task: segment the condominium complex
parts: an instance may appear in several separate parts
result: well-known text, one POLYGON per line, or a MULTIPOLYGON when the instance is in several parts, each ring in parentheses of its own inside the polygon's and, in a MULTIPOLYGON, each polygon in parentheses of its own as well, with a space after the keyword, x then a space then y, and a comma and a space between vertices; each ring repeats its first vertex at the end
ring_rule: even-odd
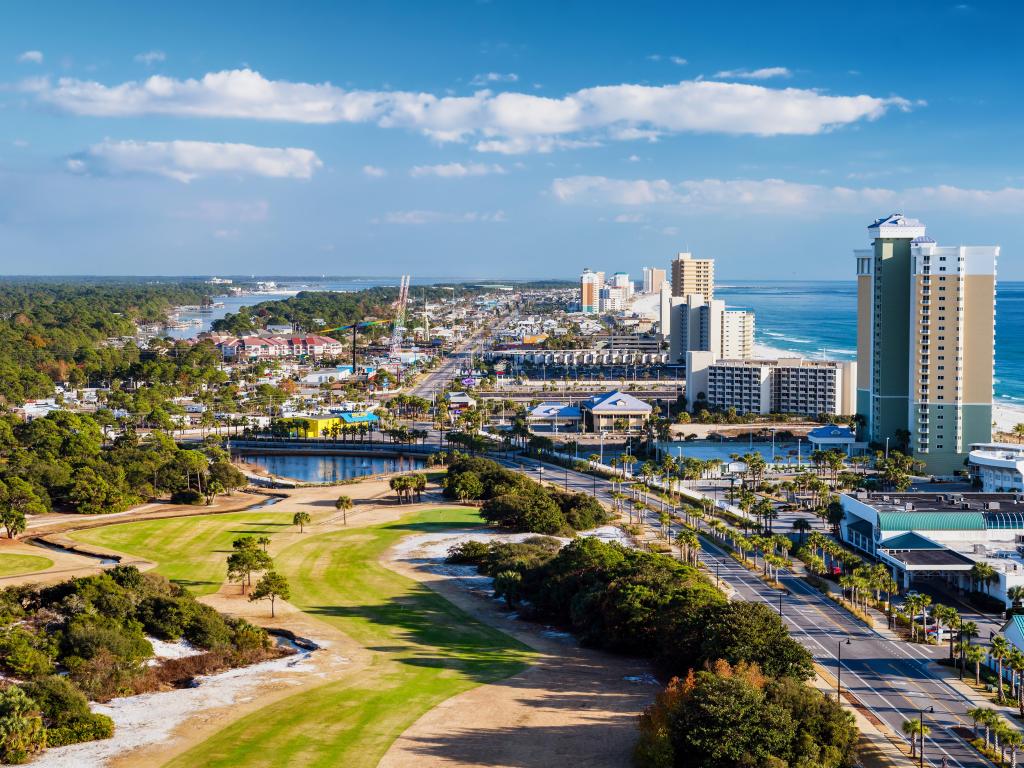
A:
POLYGON ((581 311, 585 313, 598 313, 600 310, 600 292, 605 283, 605 276, 604 272, 595 272, 586 268, 581 276, 581 311))
POLYGON ((666 270, 658 268, 648 267, 643 267, 643 286, 642 290, 644 294, 660 293, 663 284, 666 282, 666 270))
POLYGON ((872 222, 868 229, 873 248, 855 251, 858 286, 858 353, 857 412, 865 418, 862 438, 875 443, 906 446, 931 474, 948 475, 963 468, 970 444, 991 441, 995 305, 995 277, 999 246, 965 246, 941 247, 926 235, 925 224, 898 213, 872 222))
POLYGON ((751 357, 753 353, 754 339, 754 315, 748 311, 726 310, 724 300, 706 300, 703 295, 693 294, 684 298, 672 297, 670 311, 670 358, 673 362, 683 363, 688 351, 706 351, 714 354, 714 359, 751 357))
POLYGON ((676 297, 684 297, 694 294, 699 294, 709 301, 713 299, 714 289, 714 259, 694 259, 690 252, 679 252, 671 265, 671 272, 672 294, 676 297))
POLYGON ((852 415, 855 407, 855 379, 856 363, 788 358, 769 360, 739 359, 718 359, 709 351, 691 351, 686 354, 687 375, 686 398, 688 410, 701 405, 713 410, 735 409, 738 413, 779 413, 815 416, 819 414, 852 415))

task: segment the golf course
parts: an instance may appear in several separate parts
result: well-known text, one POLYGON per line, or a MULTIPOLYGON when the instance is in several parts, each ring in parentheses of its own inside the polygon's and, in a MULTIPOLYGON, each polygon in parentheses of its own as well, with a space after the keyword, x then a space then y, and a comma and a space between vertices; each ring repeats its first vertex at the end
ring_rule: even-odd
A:
POLYGON ((0 578, 31 573, 44 570, 52 566, 54 562, 45 557, 40 556, 17 554, 1 554, 0 559, 0 578))
POLYGON ((533 653, 513 638, 480 622, 423 585, 383 567, 378 559, 404 535, 482 526, 475 509, 426 508, 391 521, 347 529, 314 525, 301 534, 291 523, 291 513, 271 508, 254 512, 143 521, 81 531, 73 535, 76 540, 157 562, 156 570, 201 596, 220 590, 226 575, 225 561, 233 539, 243 535, 268 536, 276 568, 290 580, 292 605, 350 637, 370 655, 369 663, 352 670, 343 669, 320 685, 280 699, 239 719, 173 759, 168 765, 178 768, 197 766, 375 766, 396 738, 427 711, 462 691, 516 674, 529 664, 533 653))

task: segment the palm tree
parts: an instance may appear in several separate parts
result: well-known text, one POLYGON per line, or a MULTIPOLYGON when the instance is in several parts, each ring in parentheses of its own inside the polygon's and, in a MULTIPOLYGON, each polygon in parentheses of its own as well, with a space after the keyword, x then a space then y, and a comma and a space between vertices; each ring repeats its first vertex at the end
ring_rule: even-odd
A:
POLYGON ((975 684, 980 686, 980 666, 986 655, 984 648, 974 645, 967 645, 963 650, 965 662, 974 664, 975 670, 975 684))
POLYGON ((1010 751, 1010 768, 1016 768, 1018 751, 1024 743, 1024 736, 1017 730, 1013 728, 1008 728, 1002 739, 1003 746, 1010 751))
POLYGON ((352 499, 346 495, 340 495, 335 503, 335 507, 343 513, 343 524, 347 526, 347 511, 351 509, 353 505, 352 499))
POLYGON ((1003 704, 1004 696, 1003 662, 1009 653, 1011 647, 1006 638, 1000 635, 996 635, 991 639, 989 654, 997 663, 998 686, 997 701, 1003 704))
POLYGON ((930 726, 923 725, 919 719, 910 719, 905 721, 902 726, 902 730, 909 737, 911 744, 911 757, 916 759, 917 753, 917 744, 920 739, 922 753, 924 739, 930 732, 930 726))
POLYGON ((984 583, 986 594, 988 594, 988 587, 997 577, 995 570, 991 565, 985 562, 977 562, 968 573, 973 583, 980 585, 984 583))
POLYGON ((943 626, 948 627, 949 633, 949 659, 953 662, 954 656, 954 637, 961 621, 960 616, 957 610, 951 606, 937 605, 933 609, 933 615, 937 621, 937 630, 943 626))
POLYGON ((1017 609, 1021 608, 1022 603, 1024 603, 1024 586, 1016 586, 1008 588, 1006 595, 1012 602, 1012 608, 1017 609))
POLYGON ((699 548, 699 540, 697 534, 689 530, 682 530, 676 535, 675 540, 680 549, 680 559, 685 559, 686 562, 692 565, 696 565, 697 556, 697 552, 699 548))
POLYGON ((1024 423, 1019 423, 1014 426, 1012 432, 1017 438, 1019 442, 1024 442, 1024 423))
POLYGON ((1015 699, 1022 718, 1024 718, 1024 653, 1019 649, 1012 645, 1006 660, 1007 666, 1011 669, 1012 673, 1011 682, 1011 697, 1015 699))
POLYGON ((811 531, 811 523, 805 518, 800 517, 795 520, 792 526, 793 530, 799 532, 799 538, 801 545, 804 541, 807 533, 811 531))

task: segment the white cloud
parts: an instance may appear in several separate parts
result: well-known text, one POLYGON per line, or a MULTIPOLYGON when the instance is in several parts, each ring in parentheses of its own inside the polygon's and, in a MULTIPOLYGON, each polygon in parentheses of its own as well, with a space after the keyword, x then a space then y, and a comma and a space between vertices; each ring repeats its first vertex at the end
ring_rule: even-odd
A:
POLYGON ((631 224, 647 222, 647 217, 643 214, 634 213, 632 214, 619 214, 614 217, 613 221, 616 223, 631 224))
POLYGON ((666 60, 674 64, 682 66, 687 64, 689 60, 677 55, 664 56, 660 54, 651 54, 646 57, 647 60, 655 62, 659 62, 663 60, 666 60))
POLYGON ((1024 213, 1024 188, 1009 187, 991 190, 969 189, 946 185, 910 188, 898 190, 874 187, 853 188, 791 182, 779 179, 741 180, 704 179, 673 182, 663 179, 613 179, 601 176, 576 176, 553 180, 551 194, 563 203, 641 206, 660 205, 689 212, 734 211, 761 213, 797 213, 816 214, 823 211, 875 211, 889 209, 938 209, 971 208, 977 210, 1024 213))
POLYGON ((414 166, 410 171, 410 175, 414 177, 433 176, 444 178, 457 178, 471 176, 480 176, 492 174, 504 174, 506 171, 504 167, 498 164, 492 164, 476 163, 464 164, 457 162, 452 163, 422 166, 414 166))
POLYGON ((752 70, 726 70, 720 71, 715 74, 715 78, 730 79, 761 80, 775 78, 788 78, 792 76, 792 72, 787 67, 769 67, 752 70))
POLYGON ((163 51, 155 50, 150 51, 137 54, 133 57, 136 62, 149 66, 155 63, 166 61, 166 55, 163 51))
POLYGON ((186 183, 200 177, 216 174, 250 175, 274 178, 292 178, 307 179, 323 164, 312 150, 297 148, 269 148, 243 144, 188 141, 153 142, 119 141, 106 140, 67 160, 67 170, 76 173, 110 174, 135 173, 160 175, 186 183))
POLYGON ((408 225, 419 225, 437 223, 497 223, 507 221, 503 211, 487 212, 479 212, 473 211, 458 213, 453 213, 430 210, 409 210, 407 211, 396 211, 387 213, 380 219, 375 219, 372 223, 381 223, 408 225))
POLYGON ((15 139, 12 143, 14 147, 24 149, 22 148, 27 148, 30 146, 30 142, 26 140, 22 139, 15 139))
POLYGON ((367 177, 374 178, 384 178, 387 174, 387 170, 377 166, 367 164, 363 166, 362 171, 367 177))
POLYGON ((375 123, 381 127, 417 130, 439 142, 474 141, 476 150, 509 154, 591 146, 609 138, 625 140, 685 132, 711 132, 765 136, 814 134, 864 120, 876 120, 893 108, 909 110, 911 103, 899 97, 834 96, 807 89, 766 87, 761 85, 692 80, 660 86, 624 84, 586 88, 555 99, 528 93, 481 90, 467 96, 442 96, 419 92, 346 90, 328 83, 316 84, 269 80, 253 70, 246 69, 209 73, 198 79, 181 80, 160 76, 108 86, 94 81, 62 78, 55 83, 43 79, 21 84, 43 102, 75 114, 109 117, 148 115, 231 118, 322 124, 335 123, 375 123))
POLYGON ((17 61, 23 63, 31 63, 40 64, 44 61, 44 56, 42 52, 37 50, 29 50, 19 54, 17 61))
POLYGON ((483 86, 496 83, 509 82, 517 82, 519 78, 517 74, 513 73, 504 73, 488 72, 490 73, 477 74, 471 79, 470 84, 476 86, 483 86))

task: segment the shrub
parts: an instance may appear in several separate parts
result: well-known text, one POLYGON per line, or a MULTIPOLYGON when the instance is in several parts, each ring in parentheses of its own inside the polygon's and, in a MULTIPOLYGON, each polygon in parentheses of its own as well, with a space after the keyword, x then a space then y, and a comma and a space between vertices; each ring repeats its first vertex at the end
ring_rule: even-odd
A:
POLYGON ((53 644, 48 638, 38 636, 21 627, 8 627, 0 636, 0 662, 5 670, 11 674, 23 678, 49 674, 53 670, 55 651, 53 644))
POLYGON ((205 496, 195 489, 183 489, 173 493, 170 500, 173 504, 192 505, 205 505, 206 501, 205 496))
POLYGON ((143 600, 139 605, 137 615, 147 633, 163 640, 176 641, 180 639, 184 633, 187 626, 195 614, 195 602, 174 597, 162 596, 152 596, 143 600))
POLYGON ((153 655, 152 646, 142 633, 142 625, 134 621, 123 625, 108 617, 95 615, 82 615, 73 619, 64 630, 61 640, 61 652, 64 657, 77 657, 88 660, 97 656, 101 651, 105 651, 117 659, 129 662, 138 662, 153 655))
POLYGON ((97 713, 89 713, 88 716, 73 721, 66 725, 48 728, 46 732, 47 747, 57 747, 84 742, 111 738, 114 733, 114 722, 110 717, 97 713))
POLYGON ((449 548, 445 561, 446 563, 455 564, 480 564, 490 551, 490 546, 485 542, 469 540, 455 545, 449 548))
POLYGON ((233 637, 232 631, 223 617, 214 609, 203 604, 197 604, 195 611, 183 633, 185 639, 194 646, 204 649, 213 649, 228 646, 232 643, 233 637))

